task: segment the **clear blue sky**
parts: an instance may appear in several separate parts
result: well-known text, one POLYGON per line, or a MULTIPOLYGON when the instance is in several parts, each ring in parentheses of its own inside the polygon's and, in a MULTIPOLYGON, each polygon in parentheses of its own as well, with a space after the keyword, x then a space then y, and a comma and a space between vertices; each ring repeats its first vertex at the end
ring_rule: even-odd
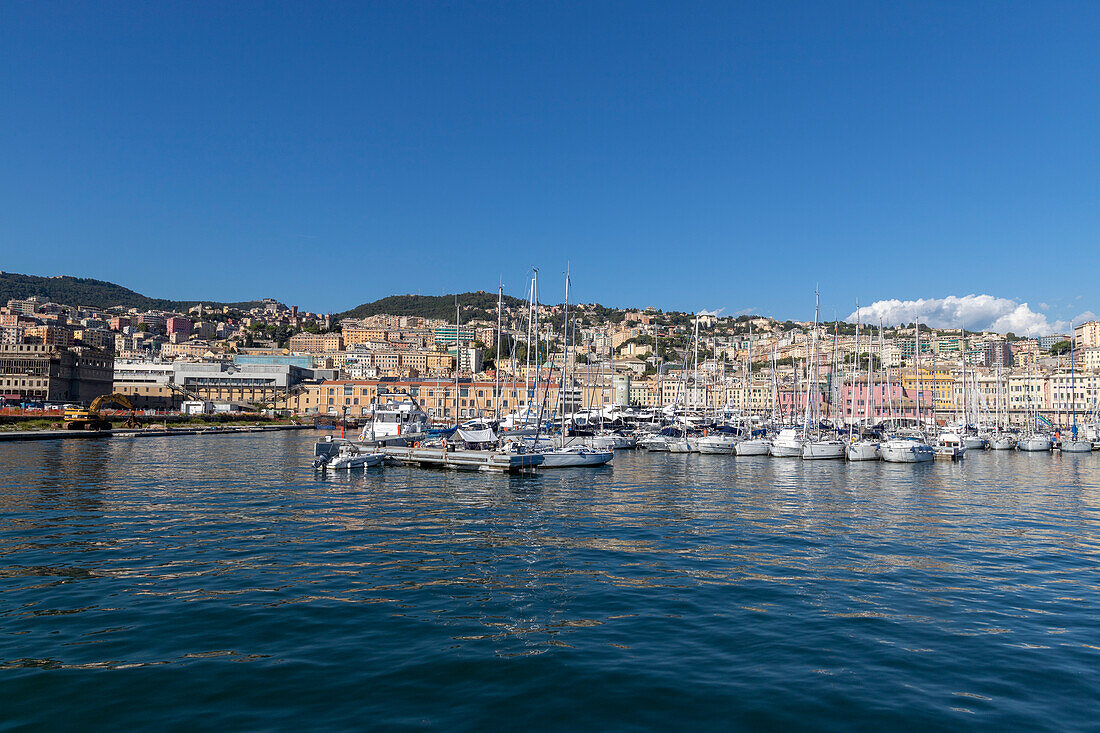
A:
POLYGON ((1093 2, 644 3, 640 2, 508 3, 20 2, 8 0, 0 27, 0 270, 107 278, 153 296, 232 300, 268 295, 312 309, 339 310, 392 293, 494 289, 501 274, 509 291, 521 291, 529 267, 542 268, 546 300, 561 300, 560 274, 570 260, 577 298, 610 304, 762 311, 781 317, 809 318, 814 285, 821 283, 825 315, 849 313, 852 302, 983 293, 1048 305, 1053 318, 1100 306, 1096 285, 1100 266, 1100 4, 1093 2))

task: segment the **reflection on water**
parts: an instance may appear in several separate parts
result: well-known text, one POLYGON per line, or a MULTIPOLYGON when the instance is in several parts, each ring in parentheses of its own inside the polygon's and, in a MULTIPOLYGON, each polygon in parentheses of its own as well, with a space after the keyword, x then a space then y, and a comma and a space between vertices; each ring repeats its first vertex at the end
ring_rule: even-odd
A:
POLYGON ((609 467, 514 477, 389 467, 318 478, 308 468, 313 435, 277 434, 0 444, 0 678, 7 689, 5 722, 40 728, 76 719, 89 726, 142 725, 153 712, 169 725, 196 721, 242 727, 405 725, 458 727, 740 726, 1083 727, 1100 718, 1098 455, 972 453, 963 464, 844 463, 624 452, 609 467))

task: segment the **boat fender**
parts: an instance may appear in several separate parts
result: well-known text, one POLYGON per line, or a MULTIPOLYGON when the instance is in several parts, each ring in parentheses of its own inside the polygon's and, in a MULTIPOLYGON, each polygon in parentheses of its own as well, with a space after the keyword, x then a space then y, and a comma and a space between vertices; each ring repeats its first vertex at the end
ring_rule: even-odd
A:
POLYGON ((448 442, 446 438, 443 438, 442 443, 442 448, 446 451, 448 448, 448 442))
POLYGON ((421 443, 420 441, 416 441, 415 443, 414 441, 414 448, 419 448, 421 447, 421 443))

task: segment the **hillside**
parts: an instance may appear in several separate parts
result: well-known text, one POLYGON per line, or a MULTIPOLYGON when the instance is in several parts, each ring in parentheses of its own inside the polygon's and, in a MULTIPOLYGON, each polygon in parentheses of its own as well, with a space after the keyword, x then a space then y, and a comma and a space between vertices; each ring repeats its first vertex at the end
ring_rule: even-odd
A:
POLYGON ((115 306, 153 310, 182 311, 199 303, 215 307, 227 306, 246 309, 260 302, 224 303, 209 301, 175 301, 148 297, 116 284, 100 280, 67 276, 43 277, 3 272, 0 276, 0 304, 6 304, 9 299, 21 299, 37 295, 45 297, 54 302, 68 305, 107 308, 115 306))
MULTIPOLYGON (((398 295, 385 297, 379 300, 363 304, 336 316, 338 320, 364 318, 378 314, 404 315, 453 321, 455 317, 455 294, 437 296, 409 295, 398 295)), ((477 319, 496 320, 497 294, 480 291, 457 294, 458 302, 462 309, 462 318, 464 322, 477 319)), ((524 306, 525 301, 512 296, 504 295, 505 308, 515 308, 524 306)))

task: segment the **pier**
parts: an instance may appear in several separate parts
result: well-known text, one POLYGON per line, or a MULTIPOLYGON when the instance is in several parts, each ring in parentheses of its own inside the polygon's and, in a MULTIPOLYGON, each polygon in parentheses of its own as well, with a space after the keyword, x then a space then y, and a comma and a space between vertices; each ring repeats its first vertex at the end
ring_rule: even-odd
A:
POLYGON ((95 431, 83 430, 53 430, 0 432, 0 442, 17 441, 31 441, 61 439, 130 438, 190 435, 203 435, 272 432, 288 430, 313 429, 312 423, 304 425, 267 425, 245 426, 163 428, 138 429, 119 429, 95 431))

